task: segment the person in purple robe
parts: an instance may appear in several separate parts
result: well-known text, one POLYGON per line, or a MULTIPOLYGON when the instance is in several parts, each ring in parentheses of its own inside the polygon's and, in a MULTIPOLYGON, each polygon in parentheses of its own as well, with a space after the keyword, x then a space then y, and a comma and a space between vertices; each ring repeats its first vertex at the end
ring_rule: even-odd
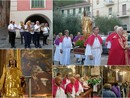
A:
POLYGON ((118 83, 114 83, 114 85, 112 87, 112 91, 116 94, 117 98, 121 98, 121 94, 120 87, 119 89, 118 83))

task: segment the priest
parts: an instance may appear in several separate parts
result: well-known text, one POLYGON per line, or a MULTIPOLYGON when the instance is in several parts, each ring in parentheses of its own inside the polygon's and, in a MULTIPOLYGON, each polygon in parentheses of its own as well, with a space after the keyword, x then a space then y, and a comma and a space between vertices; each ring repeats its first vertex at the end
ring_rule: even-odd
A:
POLYGON ((101 64, 101 60, 102 46, 102 38, 98 35, 99 31, 99 27, 93 27, 93 34, 89 36, 85 43, 83 44, 86 46, 85 55, 85 60, 84 65, 100 65, 101 64))
POLYGON ((127 41, 123 35, 124 33, 124 31, 122 27, 118 27, 117 29, 117 33, 112 39, 111 44, 111 48, 109 53, 108 62, 107 64, 110 65, 126 65, 128 60, 128 53, 125 46, 126 46, 126 41, 127 41))
POLYGON ((78 73, 75 77, 76 81, 75 80, 75 85, 77 89, 77 94, 78 96, 84 91, 82 83, 80 81, 80 75, 78 73))
POLYGON ((109 35, 108 36, 106 40, 106 44, 108 49, 112 48, 111 47, 111 43, 112 39, 117 33, 117 31, 116 31, 118 26, 116 26, 118 25, 114 26, 114 31, 109 35))
POLYGON ((62 83, 63 87, 66 88, 66 84, 67 86, 70 82, 70 78, 68 74, 65 74, 67 75, 63 78, 62 83))
POLYGON ((76 81, 74 77, 71 77, 70 80, 71 82, 66 86, 65 93, 66 93, 68 98, 76 98, 77 94, 76 96, 77 91, 77 87, 75 85, 75 81, 76 81))
POLYGON ((65 65, 69 65, 70 63, 70 52, 72 48, 72 42, 70 37, 69 36, 69 30, 66 30, 64 31, 65 35, 63 39, 62 39, 59 45, 60 51, 61 55, 62 53, 60 64, 65 65))
POLYGON ((58 77, 55 78, 55 82, 53 86, 53 98, 67 98, 66 94, 65 93, 64 87, 62 85, 62 81, 61 77, 56 76, 58 77))

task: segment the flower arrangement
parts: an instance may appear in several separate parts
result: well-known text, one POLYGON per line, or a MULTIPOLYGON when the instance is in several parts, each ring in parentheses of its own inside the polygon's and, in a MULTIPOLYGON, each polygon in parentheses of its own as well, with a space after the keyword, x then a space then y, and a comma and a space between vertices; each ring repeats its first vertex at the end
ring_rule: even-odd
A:
POLYGON ((79 46, 79 48, 84 48, 85 47, 84 44, 84 37, 81 37, 77 42, 76 40, 75 46, 79 46))

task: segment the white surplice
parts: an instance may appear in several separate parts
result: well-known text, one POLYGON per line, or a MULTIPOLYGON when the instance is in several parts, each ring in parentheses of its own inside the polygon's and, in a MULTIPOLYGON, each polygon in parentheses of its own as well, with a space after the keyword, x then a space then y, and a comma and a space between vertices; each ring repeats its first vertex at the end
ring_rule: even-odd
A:
POLYGON ((66 79, 66 85, 65 83, 64 87, 66 90, 66 86, 70 83, 70 80, 68 79, 66 79))
POLYGON ((78 92, 75 94, 78 96, 80 96, 78 95, 84 91, 83 87, 79 81, 79 85, 78 92))
POLYGON ((70 37, 64 37, 62 43, 61 42, 59 46, 61 47, 59 48, 63 50, 62 56, 60 57, 62 57, 60 63, 60 64, 65 65, 69 65, 70 63, 70 52, 72 48, 72 42, 70 37))
POLYGON ((91 46, 88 44, 87 44, 85 52, 85 60, 84 65, 100 65, 101 63, 101 57, 102 49, 102 45, 100 43, 99 39, 96 37, 94 40, 94 42, 92 46, 91 46), (93 55, 93 60, 90 60, 89 55, 93 55))
POLYGON ((67 98, 67 97, 63 88, 59 87, 57 89, 55 98, 67 98))
POLYGON ((54 61, 60 61, 61 56, 60 49, 59 45, 55 45, 56 49, 55 50, 54 57, 54 61))
POLYGON ((107 46, 108 49, 112 48, 111 47, 111 43, 112 42, 108 41, 107 46))

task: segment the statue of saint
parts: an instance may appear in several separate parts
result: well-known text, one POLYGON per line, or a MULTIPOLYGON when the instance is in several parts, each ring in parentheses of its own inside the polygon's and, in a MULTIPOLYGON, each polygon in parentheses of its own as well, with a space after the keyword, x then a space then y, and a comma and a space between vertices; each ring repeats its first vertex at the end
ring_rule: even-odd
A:
POLYGON ((85 39, 87 39, 90 34, 91 34, 92 30, 92 22, 90 17, 88 16, 87 15, 85 11, 84 12, 84 16, 82 18, 82 23, 81 21, 82 28, 82 32, 85 39))
POLYGON ((19 70, 17 66, 17 62, 14 58, 10 58, 9 61, 9 65, 6 69, 5 65, 4 67, 2 76, 0 80, 0 92, 3 97, 4 98, 13 98, 11 97, 15 98, 19 98, 22 97, 24 93, 23 90, 24 92, 23 88, 25 88, 25 82, 23 78, 24 78, 22 75, 22 73, 20 69, 19 70))

